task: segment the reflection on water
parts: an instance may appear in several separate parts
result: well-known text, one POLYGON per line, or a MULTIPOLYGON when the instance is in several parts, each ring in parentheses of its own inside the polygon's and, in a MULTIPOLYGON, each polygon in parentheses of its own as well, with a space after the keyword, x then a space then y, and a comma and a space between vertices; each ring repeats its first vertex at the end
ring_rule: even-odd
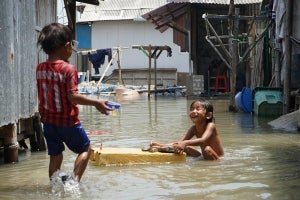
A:
MULTIPOLYGON (((297 199, 300 194, 299 188, 300 182, 300 135, 296 132, 291 133, 273 129, 267 125, 268 119, 262 119, 243 113, 233 113, 227 112, 228 102, 221 100, 212 100, 215 110, 215 121, 225 149, 225 157, 218 161, 205 161, 192 158, 188 158, 186 163, 174 164, 154 164, 101 167, 89 164, 82 180, 82 184, 78 191, 73 193, 69 191, 63 194, 54 191, 48 178, 48 157, 46 152, 31 153, 27 152, 20 155, 19 163, 11 165, 0 165, 0 199, 18 199, 23 198, 40 199, 50 198, 55 199, 231 199, 297 199)), ((168 142, 176 140, 182 136, 191 125, 187 111, 191 101, 183 97, 159 96, 155 99, 141 96, 141 98, 130 101, 117 102, 122 106, 119 114, 107 116, 100 115, 93 107, 80 107, 80 118, 85 129, 91 131, 98 131, 99 135, 90 135, 92 146, 96 147, 102 143, 104 147, 143 147, 153 140, 168 142)), ((64 154, 63 172, 72 172, 75 155, 67 150, 64 154)), ((109 97, 103 97, 112 101, 116 100, 109 97)))

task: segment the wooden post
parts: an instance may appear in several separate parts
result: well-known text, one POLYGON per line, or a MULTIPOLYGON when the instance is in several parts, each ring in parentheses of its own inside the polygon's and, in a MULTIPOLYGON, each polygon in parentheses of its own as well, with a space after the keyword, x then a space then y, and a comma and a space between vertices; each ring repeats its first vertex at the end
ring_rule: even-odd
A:
POLYGON ((233 20, 234 4, 234 0, 230 0, 230 3, 228 13, 228 34, 229 52, 230 56, 231 54, 231 58, 229 61, 231 69, 230 72, 230 94, 231 92, 230 99, 230 103, 229 110, 235 110, 235 108, 233 106, 233 99, 234 89, 232 81, 235 73, 233 66, 234 55, 235 56, 233 49, 233 20))
POLYGON ((143 51, 144 54, 148 56, 149 61, 148 78, 148 97, 150 97, 151 89, 151 66, 152 58, 154 58, 155 70, 155 94, 156 92, 156 61, 160 55, 163 50, 167 50, 168 52, 168 56, 171 56, 172 54, 171 49, 170 47, 165 45, 166 46, 154 46, 148 45, 150 46, 132 46, 132 48, 138 48, 138 49, 143 51), (152 50, 154 50, 153 52, 152 54, 152 50), (146 51, 147 49, 148 51, 148 52, 146 51), (160 52, 157 52, 158 51, 160 52))
POLYGON ((280 87, 281 83, 280 72, 280 55, 279 50, 276 49, 275 52, 275 60, 276 58, 275 63, 275 87, 280 87))
POLYGON ((238 59, 239 61, 238 52, 238 35, 239 17, 238 19, 239 12, 239 8, 236 8, 234 17, 232 30, 228 30, 231 32, 229 32, 230 38, 229 37, 230 51, 231 56, 232 54, 231 64, 230 79, 230 90, 231 94, 230 101, 230 106, 229 110, 234 111, 238 110, 237 109, 235 103, 236 82, 236 78, 238 59))
POLYGON ((75 39, 75 35, 76 29, 75 31, 76 25, 76 1, 72 1, 64 0, 64 4, 68 20, 68 26, 71 30, 73 35, 73 39, 75 39))
POLYGON ((16 125, 14 124, 10 124, 2 127, 0 127, 0 134, 4 139, 4 163, 13 163, 18 162, 18 145, 17 140, 16 125))
POLYGON ((285 64, 286 66, 284 80, 284 89, 283 93, 284 97, 283 102, 283 114, 287 114, 289 112, 290 100, 290 92, 291 72, 291 43, 290 38, 292 30, 292 0, 286 0, 286 14, 285 18, 286 28, 286 34, 284 39, 285 41, 285 50, 286 48, 285 55, 285 64))
POLYGON ((240 9, 239 8, 235 8, 235 15, 233 31, 234 40, 233 41, 233 49, 234 53, 233 60, 232 64, 233 70, 235 73, 233 74, 234 76, 232 79, 233 90, 232 94, 233 104, 235 108, 235 103, 234 105, 235 100, 234 100, 236 89, 236 81, 237 69, 237 65, 239 61, 238 47, 238 43, 239 37, 238 39, 239 27, 239 13, 240 9))
MULTIPOLYGON (((255 60, 256 52, 254 47, 250 52, 249 55, 250 60, 249 63, 249 70, 247 67, 248 75, 246 78, 246 86, 250 86, 250 88, 254 88, 252 78, 254 75, 255 64, 255 60)), ((250 32, 248 39, 249 42, 249 46, 253 45, 255 41, 256 27, 254 26, 252 26, 250 32)))
POLYGON ((151 85, 151 61, 152 57, 151 59, 152 54, 151 45, 149 45, 148 54, 149 62, 148 77, 148 98, 150 98, 150 97, 151 87, 150 89, 151 85))
POLYGON ((117 60, 118 68, 118 79, 120 85, 121 83, 124 84, 122 80, 121 70, 120 57, 120 48, 117 48, 118 55, 117 53, 118 57, 118 62, 117 60))
POLYGON ((155 52, 154 59, 154 83, 155 97, 157 94, 157 57, 155 52))

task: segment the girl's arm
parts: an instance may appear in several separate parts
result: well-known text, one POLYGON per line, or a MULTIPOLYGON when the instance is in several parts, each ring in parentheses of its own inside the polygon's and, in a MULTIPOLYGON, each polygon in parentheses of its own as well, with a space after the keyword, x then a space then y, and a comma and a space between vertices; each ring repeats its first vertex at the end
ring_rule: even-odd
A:
POLYGON ((182 141, 191 139, 194 136, 195 126, 192 126, 184 136, 176 142, 168 143, 160 143, 155 141, 151 141, 150 146, 151 147, 157 147, 172 146, 175 144, 177 144, 177 143, 182 141))
POLYGON ((177 143, 185 140, 189 140, 195 135, 196 127, 194 124, 191 128, 190 126, 190 128, 187 132, 177 143))
POLYGON ((176 153, 183 153, 186 146, 195 146, 199 145, 204 142, 208 140, 212 135, 215 132, 216 128, 214 124, 213 123, 209 123, 206 128, 205 132, 203 133, 202 137, 194 139, 188 139, 181 141, 180 141, 176 144, 174 148, 176 153))
POLYGON ((186 140, 185 142, 187 147, 188 146, 194 146, 199 145, 204 142, 208 140, 216 130, 215 124, 213 123, 209 123, 206 128, 206 129, 200 138, 196 138, 191 140, 186 140))
POLYGON ((158 147, 171 146, 174 144, 172 143, 160 143, 155 141, 151 141, 150 143, 150 147, 158 147))

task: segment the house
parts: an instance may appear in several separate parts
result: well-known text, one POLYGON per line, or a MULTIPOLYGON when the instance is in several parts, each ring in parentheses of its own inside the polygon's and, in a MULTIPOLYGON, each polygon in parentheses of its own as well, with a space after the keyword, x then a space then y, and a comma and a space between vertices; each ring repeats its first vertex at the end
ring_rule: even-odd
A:
MULTIPOLYGON (((222 65, 226 65, 228 69, 227 76, 230 88, 231 103, 234 108, 234 95, 245 86, 253 89, 260 86, 269 87, 283 87, 284 101, 284 114, 293 109, 297 109, 300 103, 299 99, 298 90, 300 84, 297 78, 299 74, 298 60, 299 54, 299 40, 297 28, 299 23, 297 12, 299 5, 298 1, 293 3, 282 1, 256 0, 166 0, 166 4, 142 15, 144 19, 154 24, 154 28, 164 34, 173 28, 173 42, 180 47, 180 52, 188 52, 189 56, 188 63, 189 68, 186 80, 189 95, 196 96, 209 93, 211 89, 210 85, 211 79, 209 67, 214 63, 222 61, 222 65), (288 14, 280 15, 285 12, 278 11, 277 3, 284 4, 284 11, 288 14), (278 38, 277 29, 281 26, 282 30, 287 31, 278 38), (286 28, 282 28, 281 22, 286 24, 286 28)), ((92 23, 86 22, 92 26, 92 23)))
POLYGON ((18 141, 20 145, 25 139, 29 138, 32 151, 45 150, 45 143, 43 138, 39 116, 37 112, 37 94, 35 74, 36 67, 39 61, 47 58, 39 50, 36 44, 39 30, 45 25, 56 20, 56 1, 40 0, 30 0, 26 1, 1 1, 0 5, 2 9, 0 13, 1 20, 0 23, 0 41, 2 49, 0 63, 1 74, 0 83, 0 108, 1 112, 0 123, 0 150, 4 152, 4 163, 18 162, 18 141))
MULTIPOLYGON (((190 64, 192 73, 188 80, 190 80, 188 86, 188 95, 199 95, 199 87, 193 88, 196 85, 204 85, 204 93, 209 94, 211 90, 216 91, 217 87, 210 85, 217 83, 218 77, 210 75, 210 68, 214 67, 223 68, 228 68, 225 70, 217 70, 222 71, 225 82, 229 82, 221 89, 226 92, 230 91, 233 95, 236 91, 236 78, 230 78, 242 73, 241 79, 246 79, 247 62, 239 63, 239 57, 243 54, 245 49, 238 49, 242 46, 247 47, 247 34, 251 20, 254 22, 257 33, 264 29, 262 19, 268 20, 265 16, 260 18, 261 10, 264 6, 262 4, 262 0, 239 0, 235 1, 215 0, 167 0, 167 4, 142 16, 147 20, 153 23, 160 32, 164 32, 172 28, 174 37, 174 42, 179 45, 183 49, 188 49, 190 54, 190 64), (237 15, 233 12, 239 11, 237 15), (253 21, 253 16, 257 17, 253 21)), ((246 83, 242 83, 239 87, 242 88, 246 83)))
MULTIPOLYGON (((162 47, 167 46, 171 48, 171 55, 164 49, 156 60, 152 59, 151 65, 153 71, 155 64, 156 66, 158 84, 165 85, 185 85, 185 78, 189 72, 189 52, 181 50, 179 46, 173 42, 173 32, 171 29, 162 34, 156 30, 154 25, 142 18, 142 15, 148 12, 166 4, 166 0, 110 0, 108 1, 100 1, 100 6, 77 3, 77 10, 81 11, 78 17, 76 26, 77 30, 77 39, 79 42, 79 51, 92 53, 98 49, 112 49, 113 55, 117 47, 120 47, 120 59, 116 57, 105 73, 106 68, 109 60, 105 58, 105 61, 99 70, 99 74, 95 74, 95 70, 85 57, 79 57, 77 65, 79 66, 78 71, 85 71, 90 70, 92 77, 110 76, 105 83, 111 83, 115 84, 120 81, 117 79, 118 63, 122 71, 122 79, 125 84, 134 85, 145 85, 147 81, 149 65, 149 58, 141 48, 133 48, 133 46, 138 47, 145 47, 149 46, 162 47)), ((154 70, 151 80, 154 84, 154 70)))
MULTIPOLYGON (((0 1, 0 6, 2 9, 0 13, 0 42, 1 46, 0 63, 1 74, 0 83, 0 146, 1 156, 4 155, 4 163, 13 163, 18 161, 18 150, 19 146, 26 148, 27 146, 24 140, 30 139, 30 151, 39 151, 46 150, 45 142, 43 137, 41 124, 37 107, 37 93, 35 73, 36 67, 39 62, 46 60, 46 55, 41 51, 37 45, 37 39, 39 32, 44 26, 57 20, 57 0, 50 1, 48 0, 29 0, 25 1, 0 1)), ((74 12, 76 3, 73 1, 65 1, 69 5, 74 5, 74 12)), ((89 3, 97 3, 97 0, 80 0, 89 3)), ((69 21, 75 21, 75 18, 69 17, 69 21)))

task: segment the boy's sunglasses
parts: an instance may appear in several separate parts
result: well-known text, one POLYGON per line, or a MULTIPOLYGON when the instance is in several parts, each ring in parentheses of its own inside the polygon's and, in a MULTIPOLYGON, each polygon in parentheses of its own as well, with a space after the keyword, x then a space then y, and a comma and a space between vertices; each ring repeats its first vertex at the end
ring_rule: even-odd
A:
POLYGON ((71 42, 71 46, 73 51, 77 51, 79 42, 75 40, 72 40, 71 42))

